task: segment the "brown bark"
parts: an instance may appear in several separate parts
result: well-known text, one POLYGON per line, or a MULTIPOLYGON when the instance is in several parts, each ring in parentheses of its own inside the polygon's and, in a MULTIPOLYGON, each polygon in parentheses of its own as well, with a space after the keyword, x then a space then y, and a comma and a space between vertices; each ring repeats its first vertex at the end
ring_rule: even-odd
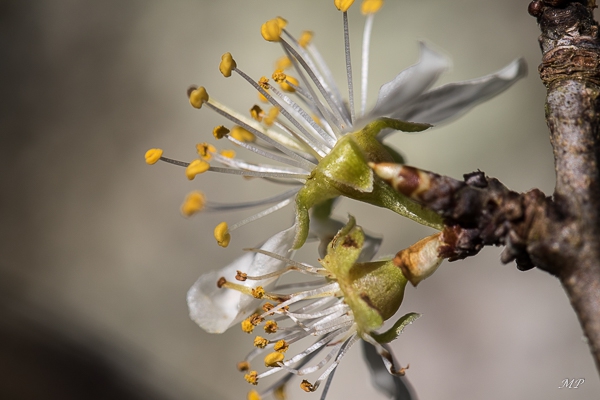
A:
POLYGON ((596 1, 536 0, 529 5, 529 13, 536 17, 542 32, 539 41, 542 52, 542 62, 539 68, 540 77, 547 88, 546 117, 555 159, 556 187, 551 199, 536 189, 521 194, 511 191, 496 179, 486 177, 481 171, 465 175, 465 182, 406 166, 378 164, 373 169, 397 190, 442 215, 447 226, 443 234, 446 243, 440 247, 440 256, 455 260, 475 255, 484 245, 504 245, 502 261, 506 263, 515 260, 519 269, 525 270, 536 267, 556 276, 560 280, 577 315, 599 372, 600 368, 600 41, 598 35, 598 24, 592 16, 596 1))

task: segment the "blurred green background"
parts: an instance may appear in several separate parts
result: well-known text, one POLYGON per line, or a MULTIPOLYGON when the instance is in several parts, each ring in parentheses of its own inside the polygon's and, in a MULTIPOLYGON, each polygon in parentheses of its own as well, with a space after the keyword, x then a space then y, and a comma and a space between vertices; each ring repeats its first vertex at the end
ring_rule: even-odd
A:
MULTIPOLYGON (((186 193, 199 188, 213 201, 256 199, 281 190, 276 185, 208 173, 189 183, 181 169, 163 164, 147 167, 142 156, 149 147, 161 147, 169 157, 187 160, 195 156, 195 143, 211 138, 212 127, 226 122, 208 110, 192 110, 184 93, 190 84, 204 84, 213 97, 243 112, 256 102, 256 93, 238 77, 223 79, 217 68, 222 52, 231 51, 241 69, 255 77, 270 74, 281 48, 260 38, 259 26, 278 14, 288 19, 290 32, 315 31, 315 41, 342 86, 345 82, 341 17, 330 1, 234 1, 82 0, 26 1, 0 1, 0 77, 2 97, 0 111, 0 321, 3 338, 0 353, 0 397, 13 399, 96 398, 242 399, 249 388, 234 367, 251 348, 251 339, 235 328, 219 337, 205 333, 188 318, 185 293, 201 273, 224 265, 250 247, 292 223, 291 207, 235 231, 227 250, 215 245, 211 230, 219 221, 237 222, 249 213, 203 214, 187 220, 179 215, 179 207, 186 193), (80 395, 61 390, 83 382, 80 395)), ((500 249, 491 248, 464 262, 444 263, 436 274, 416 288, 409 287, 401 310, 424 313, 392 346, 401 364, 411 363, 407 376, 421 399, 592 399, 600 392, 600 383, 578 323, 557 280, 535 269, 524 273, 499 262, 500 249), (564 379, 586 379, 578 390, 557 389, 564 379)), ((453 122, 418 135, 396 134, 389 142, 397 146, 412 165, 458 178, 478 168, 519 192, 535 187, 552 193, 554 173, 543 108, 545 90, 535 72, 540 59, 536 21, 526 13, 527 1, 435 0, 388 0, 374 22, 370 79, 370 105, 379 86, 418 60, 418 40, 424 40, 453 59, 453 69, 441 78, 440 84, 482 76, 499 69, 521 55, 527 59, 531 73, 509 90, 453 122)), ((392 254, 428 234, 429 230, 383 210, 344 200, 334 213, 343 219, 350 211, 367 230, 386 235, 380 254, 392 254)), ((385 398, 372 388, 358 345, 342 362, 331 389, 331 399, 385 398)), ((356 72, 364 19, 357 9, 351 9, 350 22, 356 72)), ((319 398, 297 390, 297 382, 290 386, 289 399, 319 398)), ((317 263, 313 246, 299 254, 304 261, 317 263)))

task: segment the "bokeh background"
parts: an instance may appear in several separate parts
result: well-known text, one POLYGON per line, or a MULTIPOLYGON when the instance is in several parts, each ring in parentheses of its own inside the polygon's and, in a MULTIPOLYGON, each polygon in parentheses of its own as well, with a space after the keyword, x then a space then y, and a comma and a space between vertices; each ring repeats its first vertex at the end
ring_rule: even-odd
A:
MULTIPOLYGON (((147 167, 142 156, 149 147, 162 147, 173 158, 192 159, 196 143, 208 139, 213 126, 226 122, 208 110, 193 110, 184 93, 190 84, 203 84, 214 97, 241 111, 256 103, 256 93, 238 77, 223 79, 217 69, 222 52, 232 52, 240 68, 255 77, 270 74, 281 49, 261 39, 258 26, 278 14, 288 18, 290 31, 315 30, 315 42, 325 56, 341 85, 344 80, 341 16, 329 1, 83 0, 21 1, 0 1, 0 161, 0 397, 10 399, 83 398, 242 399, 249 388, 234 367, 251 346, 251 338, 234 329, 220 336, 207 334, 189 320, 184 294, 201 273, 220 267, 241 254, 241 248, 254 245, 292 223, 291 207, 237 230, 228 249, 216 246, 211 231, 220 220, 235 222, 249 213, 203 214, 187 220, 179 215, 179 206, 187 192, 200 188, 214 201, 257 199, 281 189, 273 185, 208 173, 189 183, 181 169, 164 164, 147 167)), ((409 287, 401 310, 424 313, 392 346, 401 364, 411 363, 408 376, 420 399, 593 399, 600 391, 599 380, 578 323, 557 280, 537 270, 525 272, 499 262, 500 249, 491 248, 464 262, 444 263, 436 274, 416 288, 409 287), (586 379, 579 389, 558 389, 563 379, 586 379)), ((397 134, 389 141, 403 151, 410 164, 456 177, 479 168, 519 192, 534 187, 552 193, 554 173, 543 108, 545 90, 535 73, 540 57, 535 20, 526 13, 527 1, 435 0, 388 0, 377 18, 373 34, 370 95, 371 105, 379 86, 418 59, 418 40, 424 40, 453 58, 453 68, 439 83, 473 78, 498 70, 518 56, 526 57, 531 73, 509 90, 453 122, 418 135, 397 134)), ((344 200, 334 213, 342 219, 350 211, 367 230, 386 235, 380 254, 392 254, 428 234, 429 230, 383 210, 344 200)), ((358 345, 339 366, 330 399, 385 398, 373 389, 358 345)), ((364 20, 356 8, 350 14, 354 56, 357 62, 364 20)), ((319 394, 306 395, 291 384, 289 399, 318 398, 319 394)), ((316 252, 310 246, 300 254, 304 261, 316 262, 316 252)))

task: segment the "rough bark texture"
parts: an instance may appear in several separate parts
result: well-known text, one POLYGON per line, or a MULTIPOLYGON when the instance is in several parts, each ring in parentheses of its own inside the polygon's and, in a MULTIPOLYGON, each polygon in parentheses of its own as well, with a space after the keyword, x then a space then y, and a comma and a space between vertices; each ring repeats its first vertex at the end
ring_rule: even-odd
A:
POLYGON ((555 0, 549 1, 534 0, 529 6, 529 13, 536 17, 542 32, 539 40, 542 52, 542 62, 539 68, 540 77, 547 88, 546 117, 555 158, 556 186, 552 199, 536 189, 521 194, 511 191, 496 179, 487 177, 480 171, 465 175, 464 182, 407 166, 379 164, 374 166, 375 171, 397 190, 442 215, 447 225, 442 237, 445 243, 439 250, 441 255, 452 261, 474 255, 485 245, 504 245, 502 260, 505 264, 515 259, 519 269, 526 270, 536 267, 556 276, 561 282, 578 317, 597 367, 600 373, 600 42, 598 36, 598 23, 592 18, 596 0, 584 1, 555 0))

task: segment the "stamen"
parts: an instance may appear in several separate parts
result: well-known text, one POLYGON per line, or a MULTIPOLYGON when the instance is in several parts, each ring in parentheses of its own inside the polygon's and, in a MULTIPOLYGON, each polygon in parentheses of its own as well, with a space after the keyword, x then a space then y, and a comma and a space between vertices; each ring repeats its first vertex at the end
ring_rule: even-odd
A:
POLYGON ((292 65, 292 63, 288 56, 282 56, 276 61, 275 66, 276 69, 284 70, 290 68, 292 65))
POLYGON ((258 381, 258 375, 257 371, 252 371, 247 374, 244 375, 244 379, 249 383, 253 385, 257 385, 258 381))
POLYGON ((354 2, 354 0, 334 0, 334 4, 337 9, 343 12, 345 12, 351 7, 354 2))
POLYGON ((364 15, 368 15, 373 14, 379 11, 379 10, 383 5, 384 1, 382 0, 363 0, 363 2, 361 5, 361 13, 364 15))
POLYGON ((298 40, 298 45, 303 48, 305 48, 309 45, 312 40, 314 33, 311 31, 303 31, 299 39, 298 40))
POLYGON ((145 160, 148 165, 152 165, 159 161, 162 157, 163 151, 162 149, 149 149, 145 154, 145 160))
POLYGON ((230 132, 231 131, 222 125, 220 126, 218 126, 213 129, 213 135, 216 139, 220 139, 222 138, 230 132))
POLYGON ((231 237, 229 232, 227 223, 225 222, 221 222, 215 227, 214 232, 214 236, 217 241, 218 245, 222 247, 227 247, 230 242, 231 237))
POLYGON ((250 222, 254 221, 272 213, 288 205, 293 199, 287 199, 269 208, 251 216, 246 218, 231 226, 230 230, 232 231, 250 222))
POLYGON ((208 94, 205 88, 201 86, 196 88, 192 86, 188 89, 189 97, 189 101, 191 105, 195 108, 200 109, 204 103, 208 102, 209 98, 208 94))
POLYGON ((345 10, 343 13, 344 35, 345 46, 346 68, 348 85, 349 97, 349 104, 351 116, 351 123, 353 124, 355 120, 354 101, 352 72, 350 50, 350 45, 349 32, 347 12, 345 10))
POLYGON ((254 105, 250 110, 251 117, 258 122, 262 122, 263 116, 264 116, 264 112, 258 105, 254 105))
POLYGON ((208 161, 212 158, 212 153, 216 153, 217 149, 212 145, 208 143, 199 143, 196 145, 196 149, 198 154, 203 160, 208 161))
POLYGON ((254 142, 256 141, 256 137, 254 134, 240 126, 234 126, 230 132, 230 136, 241 142, 254 142))
POLYGON ((244 361, 237 363, 237 369, 241 372, 247 371, 250 369, 250 365, 247 361, 244 361))
POLYGON ((313 392, 317 389, 308 381, 306 380, 303 380, 300 385, 300 388, 306 392, 313 392))
POLYGON ((256 201, 251 202, 235 203, 229 204, 221 203, 207 202, 206 208, 212 211, 218 211, 237 210, 251 208, 264 205, 273 203, 292 198, 298 191, 298 189, 293 189, 288 191, 284 192, 272 197, 256 201))
POLYGON ((270 334, 273 333, 277 332, 278 327, 276 322, 271 320, 266 322, 264 328, 265 332, 270 334))
POLYGON ((203 193, 198 191, 193 191, 187 195, 181 207, 181 212, 185 217, 189 217, 203 210, 206 203, 206 199, 203 193))
POLYGON ((264 358, 264 362, 266 367, 279 367, 279 363, 283 361, 284 359, 284 354, 283 354, 279 352, 274 352, 269 354, 264 358))
POLYGON ((223 157, 232 159, 235 158, 236 153, 235 152, 234 150, 229 149, 227 150, 221 150, 219 154, 223 157))
POLYGON ((281 255, 271 252, 258 248, 245 248, 244 251, 251 251, 269 256, 278 260, 283 261, 290 264, 303 271, 318 273, 320 272, 327 271, 325 268, 314 267, 310 265, 302 263, 296 261, 281 255))
POLYGON ((281 36, 282 28, 280 23, 277 19, 273 19, 264 23, 261 27, 261 34, 264 39, 268 41, 275 42, 279 41, 281 36))
POLYGON ((261 397, 257 391, 253 390, 251 390, 247 395, 247 400, 261 400, 261 397))
POLYGON ((229 52, 226 53, 221 56, 221 61, 219 66, 219 70, 223 75, 225 77, 230 77, 232 71, 236 66, 237 65, 235 61, 229 52))
POLYGON ((256 336, 254 340, 254 346, 258 348, 264 348, 268 345, 269 341, 266 339, 260 336, 256 336))
POLYGON ((207 162, 203 160, 197 159, 192 161, 189 165, 187 165, 185 173, 186 173, 186 177, 190 180, 194 179, 196 175, 201 174, 209 170, 210 166, 208 162, 207 162))
POLYGON ((314 390, 316 390, 321 383, 323 381, 335 370, 346 353, 359 338, 357 334, 355 334, 345 341, 343 345, 331 366, 318 378, 314 385, 314 390))
POLYGON ((281 353, 285 353, 289 348, 289 345, 284 339, 277 341, 274 346, 274 350, 281 353))
MULTIPOLYGON (((374 13, 369 13, 366 18, 363 36, 362 52, 361 77, 361 116, 365 114, 366 110, 367 97, 368 81, 369 60, 370 48, 370 42, 373 23, 374 17, 374 13)), ((366 0, 363 4, 363 8, 366 3, 366 0)))

